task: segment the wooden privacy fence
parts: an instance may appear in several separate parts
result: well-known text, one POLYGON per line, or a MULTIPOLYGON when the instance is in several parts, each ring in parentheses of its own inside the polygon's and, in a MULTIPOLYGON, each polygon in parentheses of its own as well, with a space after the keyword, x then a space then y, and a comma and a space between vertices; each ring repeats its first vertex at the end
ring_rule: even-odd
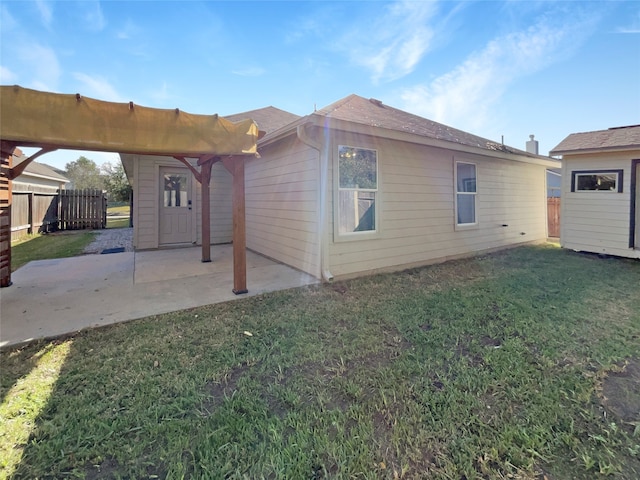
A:
POLYGON ((48 232, 59 230, 92 229, 101 229, 106 228, 106 218, 107 202, 105 194, 101 190, 91 189, 82 190, 61 190, 55 193, 51 192, 41 192, 13 191, 13 199, 11 211, 11 236, 13 240, 27 233, 48 232))
POLYGON ((549 237, 560 237, 560 197, 548 197, 547 200, 548 234, 549 237))
POLYGON ((13 191, 13 199, 11 211, 11 230, 12 240, 28 233, 43 232, 50 232, 58 229, 58 192, 13 191))
POLYGON ((97 189, 84 189, 82 190, 60 190, 59 227, 63 230, 90 229, 101 229, 106 228, 107 200, 105 193, 97 189))

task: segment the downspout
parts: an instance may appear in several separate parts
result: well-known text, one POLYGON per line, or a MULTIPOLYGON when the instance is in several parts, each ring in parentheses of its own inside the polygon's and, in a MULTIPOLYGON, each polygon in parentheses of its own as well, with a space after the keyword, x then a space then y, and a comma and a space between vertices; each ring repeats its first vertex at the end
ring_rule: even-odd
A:
POLYGON ((333 275, 329 270, 327 250, 328 252, 328 244, 326 226, 326 203, 323 198, 327 191, 328 162, 327 151, 323 152, 322 145, 318 142, 310 137, 305 127, 311 123, 298 125, 296 131, 297 137, 301 142, 314 149, 318 152, 319 160, 319 185, 318 189, 317 202, 319 210, 318 221, 319 242, 318 243, 321 280, 329 282, 333 280, 333 275))

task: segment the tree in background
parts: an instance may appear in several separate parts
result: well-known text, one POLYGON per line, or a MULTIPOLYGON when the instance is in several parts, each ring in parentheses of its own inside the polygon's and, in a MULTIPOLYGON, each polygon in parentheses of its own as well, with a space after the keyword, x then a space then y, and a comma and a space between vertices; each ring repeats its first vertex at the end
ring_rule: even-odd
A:
POLYGON ((104 187, 104 180, 99 167, 94 161, 83 156, 74 161, 66 164, 65 168, 67 177, 73 182, 73 189, 98 189, 102 190, 104 187))
POLYGON ((128 201, 130 196, 131 189, 123 167, 121 163, 116 164, 115 166, 108 162, 102 165, 102 169, 104 181, 104 187, 108 194, 109 201, 128 201))

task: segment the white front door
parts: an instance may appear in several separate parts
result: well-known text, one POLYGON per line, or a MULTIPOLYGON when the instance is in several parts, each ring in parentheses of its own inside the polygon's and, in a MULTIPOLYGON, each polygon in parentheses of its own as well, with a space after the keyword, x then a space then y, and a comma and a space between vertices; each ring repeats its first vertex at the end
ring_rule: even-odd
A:
POLYGON ((160 183, 159 214, 159 245, 190 243, 194 241, 192 228, 193 224, 192 185, 192 175, 187 168, 177 167, 161 167, 159 178, 160 183))

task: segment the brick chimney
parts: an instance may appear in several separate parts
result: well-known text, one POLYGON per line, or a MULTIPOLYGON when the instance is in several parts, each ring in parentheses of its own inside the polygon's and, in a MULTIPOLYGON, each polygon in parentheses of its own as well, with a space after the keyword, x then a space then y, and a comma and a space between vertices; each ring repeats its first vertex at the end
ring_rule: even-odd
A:
POLYGON ((529 153, 537 155, 539 154, 539 150, 538 141, 534 140, 534 136, 533 134, 529 135, 530 139, 530 140, 526 142, 526 151, 529 153))

